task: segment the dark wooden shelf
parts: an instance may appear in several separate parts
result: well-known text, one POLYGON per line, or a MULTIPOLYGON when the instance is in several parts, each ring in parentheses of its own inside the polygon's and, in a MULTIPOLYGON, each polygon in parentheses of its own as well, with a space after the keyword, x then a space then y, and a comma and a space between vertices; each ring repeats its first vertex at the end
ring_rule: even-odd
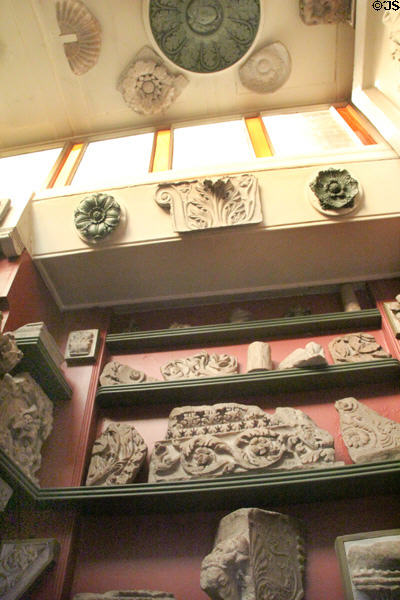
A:
POLYGON ((378 309, 367 309, 353 312, 340 312, 263 320, 251 321, 243 323, 229 323, 199 326, 180 329, 167 329, 108 334, 106 338, 107 347, 111 353, 126 353, 158 348, 195 347, 226 342, 243 342, 263 339, 267 340, 350 330, 379 329, 381 325, 381 315, 378 309))
POLYGON ((116 405, 133 406, 139 404, 173 402, 177 404, 199 401, 213 403, 223 398, 246 398, 254 396, 336 387, 350 386, 359 384, 395 381, 400 381, 400 363, 397 359, 389 358, 374 361, 336 365, 315 369, 295 369, 266 371, 216 377, 126 385, 102 386, 97 389, 96 402, 103 407, 116 405))

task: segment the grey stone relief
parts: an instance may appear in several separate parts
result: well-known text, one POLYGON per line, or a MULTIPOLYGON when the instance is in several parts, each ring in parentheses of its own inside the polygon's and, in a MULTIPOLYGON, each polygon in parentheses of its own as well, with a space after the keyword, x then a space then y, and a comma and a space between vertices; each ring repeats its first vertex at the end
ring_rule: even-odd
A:
POLYGON ((99 329, 89 329, 87 330, 81 330, 71 331, 68 337, 65 354, 65 359, 68 364, 73 364, 81 362, 79 361, 95 360, 98 348, 99 338, 99 329))
POLYGON ((176 600, 174 595, 166 592, 145 590, 125 590, 121 591, 110 591, 103 593, 79 593, 73 596, 73 600, 176 600))
POLYGON ((299 0, 299 5, 300 17, 306 25, 328 24, 344 22, 350 17, 352 0, 299 0))
POLYGON ((187 85, 188 81, 184 75, 180 74, 175 75, 170 72, 162 59, 150 47, 143 47, 121 74, 116 87, 121 93, 126 104, 135 112, 144 115, 152 115, 166 111, 176 99, 187 85))
POLYGON ((52 562, 56 559, 59 549, 59 545, 57 541, 52 539, 45 539, 5 540, 1 541, 0 557, 0 596, 2 600, 17 600, 21 598, 26 598, 25 594, 35 581, 52 562))
POLYGON ((23 354, 21 350, 19 350, 14 336, 12 332, 8 332, 0 335, 0 375, 7 373, 13 369, 23 358, 23 354))
POLYGON ((293 368, 312 368, 329 366, 325 356, 323 348, 315 342, 312 341, 306 344, 305 348, 298 348, 291 353, 279 364, 278 369, 281 370, 293 368))
POLYGON ((114 197, 103 193, 96 193, 83 199, 74 211, 74 221, 75 227, 80 237, 87 243, 95 244, 101 241, 115 231, 120 224, 122 212, 120 204, 116 201, 114 197))
POLYGON ((196 354, 187 358, 180 358, 172 360, 161 367, 161 372, 165 381, 208 377, 212 377, 224 375, 229 375, 238 373, 238 365, 236 357, 225 354, 210 354, 204 350, 196 354))
POLYGON ((300 600, 304 594, 303 581, 305 558, 305 546, 300 523, 291 517, 275 512, 262 510, 257 508, 243 508, 227 515, 220 521, 212 552, 203 559, 201 570, 200 585, 212 600, 254 600, 261 599, 300 600))
POLYGON ((386 358, 390 358, 391 355, 383 349, 372 334, 362 332, 345 335, 331 340, 328 345, 333 361, 337 364, 362 362, 382 359, 386 358))
POLYGON ((158 381, 158 380, 145 374, 144 372, 134 369, 127 365, 122 364, 117 361, 111 361, 105 365, 99 380, 101 386, 120 385, 127 385, 141 383, 146 383, 158 381))
POLYGON ((400 539, 395 539, 374 541, 372 538, 369 543, 352 544, 349 548, 347 555, 347 561, 352 582, 355 588, 363 594, 363 597, 373 600, 398 600, 400 597, 400 539))
POLYGON ((134 426, 127 423, 121 423, 111 422, 100 436, 94 443, 86 483, 87 486, 101 486, 122 485, 130 483, 134 480, 146 457, 147 453, 147 447, 143 439, 134 426))
POLYGON ((262 472, 279 469, 284 470, 328 467, 340 463, 335 463, 334 440, 328 432, 317 427, 313 421, 302 411, 287 407, 278 407, 273 415, 265 413, 261 408, 233 403, 222 403, 211 406, 185 407, 175 408, 170 414, 166 439, 156 443, 150 461, 149 482, 183 480, 202 477, 216 477, 250 471, 262 472))
POLYGON ((355 463, 365 463, 373 461, 398 460, 400 456, 400 424, 380 415, 372 409, 360 403, 353 396, 336 401, 335 406, 339 413, 341 434, 351 459, 355 463))
POLYGON ((261 205, 257 179, 250 173, 237 176, 229 176, 218 179, 203 179, 159 185, 155 195, 155 201, 163 208, 170 210, 173 223, 173 229, 178 232, 183 232, 249 224, 256 224, 262 221, 261 205))
POLYGON ((338 216, 347 214, 354 211, 359 205, 360 201, 360 188, 357 180, 353 178, 347 170, 331 168, 319 171, 317 175, 309 185, 313 193, 310 197, 311 203, 318 211, 329 216, 338 216))
POLYGON ((285 45, 279 41, 265 46, 253 54, 239 69, 239 76, 242 84, 247 88, 258 93, 272 93, 281 87, 288 80, 291 70, 291 62, 290 55, 285 45))
POLYGON ((28 373, 22 373, 13 377, 6 373, 0 383, 0 446, 4 451, 35 483, 39 483, 36 475, 41 466, 41 452, 42 446, 52 430, 53 416, 53 405, 41 388, 28 373))

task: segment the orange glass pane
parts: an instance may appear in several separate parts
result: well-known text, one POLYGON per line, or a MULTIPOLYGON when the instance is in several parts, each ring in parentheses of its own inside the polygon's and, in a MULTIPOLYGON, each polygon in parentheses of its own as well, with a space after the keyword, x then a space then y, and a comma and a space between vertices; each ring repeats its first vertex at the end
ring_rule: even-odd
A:
POLYGON ((367 131, 365 127, 362 123, 362 119, 356 110, 349 104, 344 107, 339 108, 335 108, 335 109, 345 121, 348 125, 355 133, 364 145, 372 145, 377 143, 373 138, 367 131))
POLYGON ((154 141, 153 154, 151 163, 150 168, 150 172, 162 171, 170 169, 171 159, 171 130, 161 130, 157 131, 154 141))
POLYGON ((251 117, 245 119, 247 129, 255 154, 256 158, 263 157, 268 157, 273 155, 272 148, 268 139, 268 136, 263 123, 262 119, 259 117, 251 117))
POLYGON ((73 144, 70 148, 67 148, 53 177, 48 186, 49 187, 62 186, 69 185, 75 173, 81 159, 85 145, 84 143, 73 144))

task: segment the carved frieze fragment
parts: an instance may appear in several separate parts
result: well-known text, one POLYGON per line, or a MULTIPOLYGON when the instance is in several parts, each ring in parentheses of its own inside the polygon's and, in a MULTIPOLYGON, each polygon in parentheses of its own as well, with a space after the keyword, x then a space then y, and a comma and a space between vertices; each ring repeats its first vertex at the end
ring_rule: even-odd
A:
POLYGON ((271 356, 271 349, 269 344, 264 342, 255 341, 250 344, 248 348, 247 361, 247 372, 257 371, 262 370, 272 370, 273 366, 271 356))
POLYGON ((1 478, 0 479, 0 512, 5 510, 6 507, 13 493, 13 489, 1 478))
POLYGON ((373 461, 396 460, 400 458, 400 424, 380 415, 372 409, 358 402, 353 396, 336 401, 335 406, 339 413, 341 434, 352 461, 356 463, 364 463, 373 461))
POLYGON ((288 470, 293 469, 325 467, 335 465, 334 440, 328 432, 317 427, 313 421, 302 411, 287 407, 280 407, 272 414, 265 413, 261 408, 233 403, 223 403, 212 406, 185 407, 175 408, 170 414, 167 435, 164 441, 156 442, 150 462, 149 482, 181 480, 203 477, 213 477, 250 471, 262 472, 279 469, 288 470))
POLYGON ((158 381, 158 380, 145 374, 145 373, 128 366, 115 361, 112 361, 106 364, 100 377, 99 380, 101 386, 120 385, 127 385, 139 383, 146 383, 158 381))
POLYGON ((256 600, 260 599, 300 600, 304 596, 303 580, 305 560, 305 545, 300 522, 286 515, 256 508, 243 508, 227 515, 220 521, 212 552, 204 558, 201 568, 200 585, 212 600, 256 600))
POLYGON ((28 373, 22 373, 13 377, 6 373, 0 383, 0 446, 9 457, 35 482, 39 484, 36 474, 41 464, 41 452, 42 446, 52 430, 53 416, 53 405, 41 388, 28 373))
POLYGON ((93 445, 92 454, 86 481, 86 485, 91 486, 101 486, 122 485, 130 483, 134 480, 146 457, 147 453, 147 447, 143 439, 132 424, 111 422, 93 445))
POLYGON ((390 358, 391 355, 385 351, 372 334, 362 332, 345 335, 331 340, 328 345, 333 361, 338 364, 369 361, 390 358))
POLYGON ((309 185, 309 188, 313 193, 309 195, 310 202, 316 210, 328 216, 339 216, 347 214, 357 209, 360 203, 360 188, 357 180, 353 178, 347 170, 343 169, 338 169, 330 168, 319 171, 317 175, 309 185))
POLYGON ((187 78, 181 74, 175 75, 170 72, 162 59, 150 47, 143 47, 121 74, 116 87, 121 93, 126 104, 135 112, 145 115, 151 115, 166 111, 181 93, 188 83, 187 78))
POLYGON ((384 302, 384 309, 388 317, 390 324, 397 339, 400 339, 400 294, 396 296, 395 301, 391 302, 384 302))
POLYGON ((181 359, 182 358, 175 359, 162 366, 160 369, 164 379, 168 381, 174 380, 221 376, 222 375, 229 375, 238 373, 238 366, 237 359, 233 356, 225 354, 209 354, 204 350, 190 357, 181 359))
POLYGON ((376 541, 370 540, 369 544, 361 543, 353 543, 348 550, 347 558, 351 579, 355 588, 364 594, 368 598, 374 600, 398 600, 400 597, 400 538, 376 541))
POLYGON ((300 17, 306 25, 328 24, 344 22, 350 17, 352 0, 299 0, 299 5, 300 17))
POLYGON ((76 208, 74 214, 74 223, 79 236, 86 242, 95 244, 101 241, 115 231, 119 225, 123 216, 121 207, 114 197, 103 193, 96 193, 83 199, 76 208))
POLYGON ((4 600, 17 600, 21 598, 26 598, 25 594, 35 581, 51 563, 55 561, 59 550, 59 543, 54 539, 44 539, 4 540, 1 543, 0 556, 0 597, 4 600))
POLYGON ((8 332, 4 334, 0 333, 0 375, 7 373, 13 369, 23 358, 23 352, 19 350, 13 333, 8 332))
POLYGON ((56 14, 61 36, 65 35, 76 34, 76 41, 71 41, 64 43, 64 52, 73 73, 77 75, 83 75, 96 65, 99 57, 101 46, 101 27, 99 22, 82 1, 78 0, 64 0, 56 2, 56 14))
POLYGON ((236 176, 229 176, 219 179, 203 179, 159 185, 154 200, 162 207, 170 210, 173 224, 174 231, 183 232, 249 224, 256 224, 262 221, 261 205, 257 180, 254 175, 247 174, 236 176))
POLYGON ((322 367, 329 366, 325 356, 323 348, 317 343, 312 341, 306 344, 305 348, 298 348, 291 353, 279 364, 278 369, 280 370, 294 368, 307 368, 322 367))
POLYGON ((68 364, 78 364, 81 362, 94 361, 96 358, 99 342, 99 329, 91 329, 87 330, 78 330, 69 332, 65 354, 65 359, 68 364))
POLYGON ((242 83, 245 87, 258 93, 270 93, 275 91, 281 87, 287 80, 291 71, 291 61, 289 53, 285 45, 279 41, 265 46, 253 54, 239 69, 239 76, 242 83))
POLYGON ((111 591, 103 593, 79 593, 73 596, 73 600, 176 600, 175 596, 167 592, 144 590, 126 590, 122 591, 111 591))
POLYGON ((64 356, 59 349, 55 340, 48 330, 46 324, 43 322, 35 322, 33 323, 28 323, 15 330, 13 333, 16 340, 32 337, 39 337, 40 342, 44 347, 46 351, 55 364, 59 367, 64 360, 64 356))

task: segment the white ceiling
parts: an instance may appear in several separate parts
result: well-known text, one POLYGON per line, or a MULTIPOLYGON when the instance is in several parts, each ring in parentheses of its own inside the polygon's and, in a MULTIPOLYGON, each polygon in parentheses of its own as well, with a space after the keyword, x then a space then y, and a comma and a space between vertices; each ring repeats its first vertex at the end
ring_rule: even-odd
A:
POLYGON ((195 74, 173 67, 175 73, 184 73, 190 81, 177 100, 164 114, 144 117, 128 108, 116 86, 120 73, 144 45, 150 45, 154 50, 158 50, 150 35, 146 16, 148 0, 85 0, 85 4, 100 22, 102 29, 102 45, 98 63, 84 75, 78 76, 71 71, 63 50, 64 41, 59 33, 54 0, 0 0, 0 154, 4 155, 20 146, 125 129, 143 129, 169 125, 178 121, 208 118, 221 115, 250 114, 265 109, 348 100, 351 93, 354 31, 349 24, 307 26, 299 19, 299 0, 262 0, 261 26, 253 50, 278 40, 285 44, 291 56, 292 72, 287 82, 273 94, 256 94, 245 89, 239 81, 238 70, 245 59, 224 71, 214 74, 195 74))

